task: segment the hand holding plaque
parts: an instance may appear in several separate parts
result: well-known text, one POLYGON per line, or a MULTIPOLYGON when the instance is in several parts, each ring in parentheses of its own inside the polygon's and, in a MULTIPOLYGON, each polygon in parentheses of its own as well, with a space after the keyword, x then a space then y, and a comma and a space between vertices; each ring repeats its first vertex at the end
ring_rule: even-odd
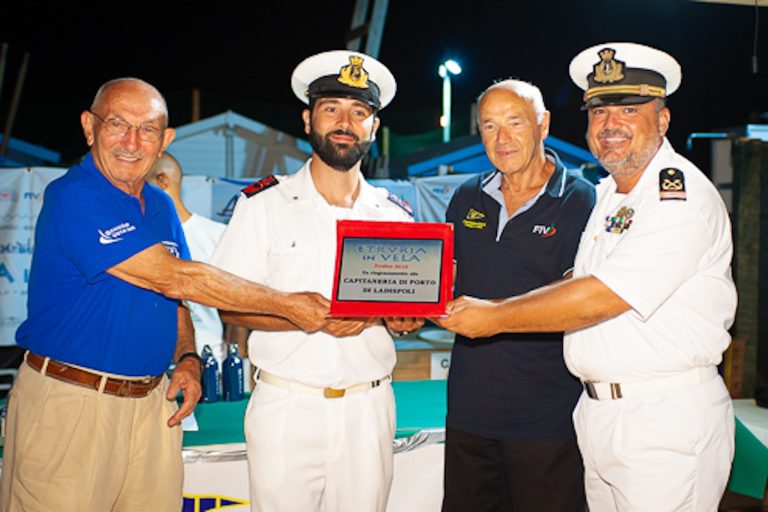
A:
POLYGON ((393 222, 375 221, 345 221, 337 221, 337 252, 333 294, 331 300, 330 313, 332 317, 383 316, 418 317, 434 317, 443 315, 452 291, 453 265, 453 229, 451 224, 443 223, 393 222))

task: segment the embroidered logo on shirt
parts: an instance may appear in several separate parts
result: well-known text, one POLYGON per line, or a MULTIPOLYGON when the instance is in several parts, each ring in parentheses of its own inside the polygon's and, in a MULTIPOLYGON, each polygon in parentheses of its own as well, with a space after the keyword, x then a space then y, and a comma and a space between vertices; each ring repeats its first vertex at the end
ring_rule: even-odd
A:
POLYGON ((540 235, 541 238, 548 238, 553 236, 557 233, 557 229, 554 223, 552 223, 548 226, 542 225, 534 225, 532 229, 532 233, 540 235))
POLYGON ((461 223, 466 227, 470 229, 484 229, 487 224, 484 219, 486 218, 485 214, 474 209, 470 208, 461 223))
POLYGON ((123 235, 137 229, 133 225, 128 222, 124 222, 112 228, 105 230, 97 230, 99 235, 99 243, 103 245, 107 245, 121 241, 123 235))
POLYGON ((180 258, 180 254, 179 247, 178 243, 177 243, 173 241, 165 241, 165 240, 161 242, 169 252, 173 255, 178 258, 180 258))
POLYGON ((392 192, 388 192, 388 200, 398 205, 404 210, 412 217, 414 216, 414 212, 412 208, 407 201, 406 201, 392 192))
POLYGON ((631 218, 634 214, 634 210, 630 207, 623 206, 612 216, 606 216, 606 232, 617 234, 620 234, 629 229, 632 222, 631 218))
POLYGON ((660 172, 659 179, 659 197, 661 201, 668 200, 686 200, 685 181, 683 172, 676 168, 665 168, 660 172))

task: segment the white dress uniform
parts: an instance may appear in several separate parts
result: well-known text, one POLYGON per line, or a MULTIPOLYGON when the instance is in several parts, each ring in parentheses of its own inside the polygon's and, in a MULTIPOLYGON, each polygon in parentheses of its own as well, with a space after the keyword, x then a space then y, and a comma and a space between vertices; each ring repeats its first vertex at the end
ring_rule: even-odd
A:
MULTIPOLYGON (((249 338, 249 358, 261 375, 248 405, 245 422, 253 510, 317 510, 321 502, 327 510, 341 510, 340 503, 348 510, 372 510, 371 503, 384 510, 392 478, 392 447, 395 425, 394 398, 388 378, 394 367, 396 356, 393 340, 382 324, 366 328, 360 335, 338 338, 322 332, 284 331, 252 331, 249 338), (337 399, 308 393, 308 388, 346 388, 381 380, 381 385, 337 399), (266 376, 277 379, 280 385, 273 385, 266 376), (289 382, 296 383, 293 390, 285 387, 289 382)), ((311 158, 296 174, 279 178, 251 197, 241 196, 226 230, 211 260, 212 264, 237 275, 285 292, 312 291, 331 297, 336 253, 336 220, 358 220, 413 221, 409 213, 383 188, 373 187, 361 177, 359 194, 352 208, 331 207, 315 188, 310 171, 311 158)))
POLYGON ((586 469, 585 478, 590 509, 600 511, 716 510, 727 482, 734 449, 734 419, 731 399, 716 368, 730 342, 729 329, 734 320, 737 297, 730 269, 732 254, 731 225, 726 207, 712 182, 665 140, 630 194, 619 194, 611 176, 599 183, 597 203, 583 234, 575 262, 574 277, 593 275, 629 304, 632 309, 610 320, 565 334, 564 355, 569 370, 588 384, 574 412, 574 421, 586 469), (600 398, 587 397, 587 391, 600 398))

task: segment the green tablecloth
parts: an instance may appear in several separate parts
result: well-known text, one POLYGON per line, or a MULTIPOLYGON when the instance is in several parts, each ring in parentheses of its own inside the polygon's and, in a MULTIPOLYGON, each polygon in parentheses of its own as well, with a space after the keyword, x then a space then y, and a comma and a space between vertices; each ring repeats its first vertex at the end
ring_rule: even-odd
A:
POLYGON ((728 486, 730 491, 762 500, 765 493, 768 476, 768 449, 746 426, 736 417, 736 446, 734 460, 728 486))
MULTIPOLYGON (((444 427, 446 410, 446 380, 424 380, 422 381, 397 381, 392 383, 396 401, 397 437, 405 437, 425 429, 444 427)), ((199 431, 184 433, 184 447, 217 444, 244 443, 243 420, 247 403, 247 396, 245 400, 233 402, 199 403, 195 410, 195 417, 199 426, 199 431)))

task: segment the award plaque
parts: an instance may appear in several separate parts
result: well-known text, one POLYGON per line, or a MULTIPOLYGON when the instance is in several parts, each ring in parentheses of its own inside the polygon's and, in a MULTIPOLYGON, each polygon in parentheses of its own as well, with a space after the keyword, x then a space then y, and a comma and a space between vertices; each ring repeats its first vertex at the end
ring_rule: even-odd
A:
POLYGON ((336 224, 336 269, 333 282, 333 295, 331 299, 331 317, 391 316, 414 317, 437 317, 445 314, 445 307, 453 292, 453 228, 451 224, 432 222, 400 222, 339 220, 336 224))
POLYGON ((336 317, 398 316, 403 317, 437 317, 445 314, 446 304, 452 295, 453 277, 453 225, 444 223, 364 221, 337 220, 337 248, 333 292, 331 300, 330 315, 336 317))

